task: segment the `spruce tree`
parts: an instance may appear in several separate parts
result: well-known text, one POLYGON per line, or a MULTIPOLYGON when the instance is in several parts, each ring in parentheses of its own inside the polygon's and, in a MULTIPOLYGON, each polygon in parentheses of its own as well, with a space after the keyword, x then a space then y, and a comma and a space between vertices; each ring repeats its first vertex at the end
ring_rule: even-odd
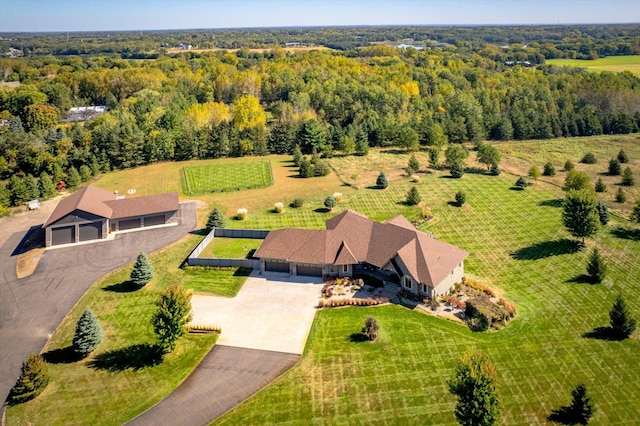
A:
POLYGON ((136 287, 140 288, 147 284, 154 276, 154 270, 152 265, 145 253, 141 252, 138 256, 134 264, 133 269, 130 276, 132 282, 136 287))
POLYGON ((556 175, 556 171, 555 167, 552 162, 548 162, 544 165, 543 174, 545 176, 547 176, 552 177, 556 175))
POLYGON ((636 325, 636 320, 632 317, 631 313, 626 305, 626 302, 620 293, 616 298, 616 299, 609 314, 610 318, 610 325, 614 336, 622 339, 627 338, 635 331, 636 325))
POLYGON ((296 145, 293 152, 293 164, 297 167, 299 167, 302 160, 304 158, 301 149, 299 145, 296 145))
POLYGON ((516 182, 515 185, 517 188, 523 189, 527 187, 528 185, 528 183, 524 177, 520 176, 516 182))
POLYGON ((409 159, 408 164, 409 168, 414 171, 419 171, 420 169, 420 163, 415 154, 412 154, 409 159))
POLYGON ((610 217, 608 208, 603 202, 599 201, 597 206, 597 210, 599 218, 601 225, 607 225, 610 220, 610 217))
POLYGON ((607 270, 607 266, 604 259, 596 246, 592 251, 589 257, 587 264, 587 271, 589 276, 593 282, 597 283, 601 283, 604 279, 606 275, 607 270))
POLYGON ((207 230, 211 230, 215 228, 224 228, 226 225, 226 220, 222 212, 218 208, 214 208, 208 218, 207 222, 205 226, 207 230))
POLYGON ((623 149, 621 149, 618 154, 617 157, 617 158, 619 162, 624 164, 629 162, 629 159, 627 155, 623 149))
POLYGON ((45 172, 41 172, 39 179, 39 185, 41 196, 45 198, 49 198, 55 195, 56 192, 54 183, 50 176, 45 172))
POLYGON ((622 188, 618 188, 616 192, 615 198, 616 202, 621 203, 627 202, 626 201, 626 195, 622 188))
POLYGON ((605 184, 604 183, 601 178, 600 179, 599 177, 594 186, 595 191, 599 193, 607 192, 606 191, 607 189, 605 184))
POLYGON ((71 166, 67 172, 67 179, 66 183, 68 188, 75 188, 77 187, 82 183, 80 175, 78 171, 75 167, 71 166))
POLYGON ((48 384, 50 379, 47 365, 40 355, 32 353, 22 365, 20 376, 11 390, 8 400, 9 404, 13 405, 25 402, 35 398, 45 389, 48 384))
POLYGON ((381 171, 377 178, 376 183, 377 187, 381 189, 384 189, 388 187, 389 183, 388 179, 386 175, 383 171, 381 171))
POLYGON ((91 309, 87 308, 83 313, 79 319, 76 326, 75 334, 73 338, 72 345, 74 352, 84 357, 96 349, 103 339, 104 333, 98 319, 91 309))
POLYGON ((418 190, 414 185, 407 193, 406 202, 406 204, 411 206, 419 204, 422 200, 418 190))
POLYGON ((455 195, 455 199, 458 206, 461 207, 463 206, 466 201, 466 194, 462 191, 458 191, 455 195))
POLYGON ((571 391, 572 401, 569 410, 571 419, 579 424, 586 425, 592 417, 595 412, 595 407, 591 397, 587 394, 587 390, 585 384, 579 384, 571 391))
POLYGON ((622 174, 622 179, 621 184, 625 186, 634 186, 635 184, 635 179, 632 171, 630 167, 628 165, 624 170, 622 174))
POLYGON ((38 185, 38 181, 30 173, 24 179, 27 196, 28 200, 34 200, 40 198, 40 190, 38 185))
POLYGON ((608 173, 609 175, 616 176, 621 174, 622 172, 622 167, 620 161, 617 159, 611 159, 609 162, 608 173))

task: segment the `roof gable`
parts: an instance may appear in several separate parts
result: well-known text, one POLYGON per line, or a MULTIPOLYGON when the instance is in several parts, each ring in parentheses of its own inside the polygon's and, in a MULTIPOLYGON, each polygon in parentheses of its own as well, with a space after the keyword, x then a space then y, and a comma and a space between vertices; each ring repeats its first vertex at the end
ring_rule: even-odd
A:
POLYGON ((108 200, 115 200, 115 194, 100 188, 89 186, 83 188, 60 201, 43 226, 48 226, 77 210, 83 211, 89 213, 105 218, 110 218, 112 211, 104 202, 108 200))

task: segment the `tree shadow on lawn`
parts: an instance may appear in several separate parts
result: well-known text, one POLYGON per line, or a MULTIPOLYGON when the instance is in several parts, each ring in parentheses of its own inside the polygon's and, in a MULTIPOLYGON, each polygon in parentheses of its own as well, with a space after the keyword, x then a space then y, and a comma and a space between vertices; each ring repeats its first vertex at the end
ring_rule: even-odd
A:
POLYGON ((136 291, 140 288, 131 282, 133 281, 128 280, 122 282, 110 285, 103 288, 103 291, 106 291, 118 293, 128 293, 136 291))
POLYGON ((124 348, 104 353, 96 356, 89 364, 91 368, 108 371, 112 373, 124 371, 130 369, 134 371, 138 371, 147 367, 159 365, 163 359, 163 351, 157 344, 138 344, 124 348))
POLYGON ((53 364, 67 364, 76 362, 84 358, 83 356, 74 351, 72 345, 67 347, 48 351, 42 355, 43 359, 48 363, 53 364))
POLYGON ((319 213, 327 213, 331 212, 331 210, 327 208, 323 207, 319 208, 317 208, 313 210, 314 212, 319 213))
POLYGON ((597 327, 591 331, 583 334, 582 337, 600 340, 611 341, 620 341, 625 339, 615 332, 612 327, 608 326, 603 326, 601 327, 597 327))
POLYGON ((630 240, 635 241, 640 241, 640 229, 635 229, 627 228, 619 226, 610 231, 612 235, 618 238, 630 240))
POLYGON ((552 410, 552 413, 548 417, 549 421, 566 425, 570 425, 583 424, 579 416, 574 413, 570 406, 563 406, 559 408, 552 410))
POLYGON ((546 200, 539 203, 540 206, 554 207, 558 208, 562 207, 563 201, 563 199, 549 199, 551 200, 546 200))
POLYGON ((362 333, 353 333, 349 336, 348 340, 351 342, 356 343, 360 343, 369 341, 369 340, 368 336, 362 333))
POLYGON ((560 239, 558 240, 541 242, 527 247, 522 248, 511 254, 515 260, 537 260, 553 256, 557 256, 567 254, 572 254, 580 251, 582 247, 581 243, 575 240, 565 239, 560 239))
POLYGON ((585 274, 581 274, 577 276, 566 281, 567 283, 586 284, 598 284, 591 277, 585 274))

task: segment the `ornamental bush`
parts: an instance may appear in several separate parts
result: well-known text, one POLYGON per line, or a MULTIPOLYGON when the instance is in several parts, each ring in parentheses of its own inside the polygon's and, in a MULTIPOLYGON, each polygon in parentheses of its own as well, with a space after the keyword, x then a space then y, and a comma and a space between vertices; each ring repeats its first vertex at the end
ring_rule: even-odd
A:
POLYGON ((304 200, 301 198, 296 198, 292 201, 291 206, 291 207, 295 208, 299 208, 303 207, 304 204, 304 200))
POLYGON ((132 282, 136 287, 141 288, 147 284, 154 276, 154 269, 150 261, 145 253, 141 252, 138 256, 134 265, 131 273, 130 278, 132 282))
POLYGON ((369 316, 366 319, 361 332, 371 341, 375 341, 377 337, 379 329, 379 324, 374 317, 369 316))
POLYGON ((281 202, 276 202, 274 205, 274 212, 277 213, 282 213, 284 210, 284 204, 281 202))
POLYGON ((245 208, 239 208, 237 211, 236 215, 236 219, 239 220, 246 220, 246 219, 248 215, 248 210, 245 208))
POLYGON ((102 341, 104 336, 104 333, 98 319, 91 309, 87 308, 80 317, 77 323, 74 336, 72 342, 73 351, 82 357, 85 357, 96 349, 102 341))

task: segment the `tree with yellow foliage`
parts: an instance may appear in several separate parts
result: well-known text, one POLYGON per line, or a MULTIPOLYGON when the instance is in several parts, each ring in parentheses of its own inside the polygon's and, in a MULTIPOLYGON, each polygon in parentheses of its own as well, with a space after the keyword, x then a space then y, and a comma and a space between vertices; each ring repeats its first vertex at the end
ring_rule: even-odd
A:
POLYGON ((257 97, 250 95, 245 95, 237 99, 234 103, 232 111, 234 125, 238 130, 242 131, 246 129, 259 127, 266 125, 266 115, 257 97))

